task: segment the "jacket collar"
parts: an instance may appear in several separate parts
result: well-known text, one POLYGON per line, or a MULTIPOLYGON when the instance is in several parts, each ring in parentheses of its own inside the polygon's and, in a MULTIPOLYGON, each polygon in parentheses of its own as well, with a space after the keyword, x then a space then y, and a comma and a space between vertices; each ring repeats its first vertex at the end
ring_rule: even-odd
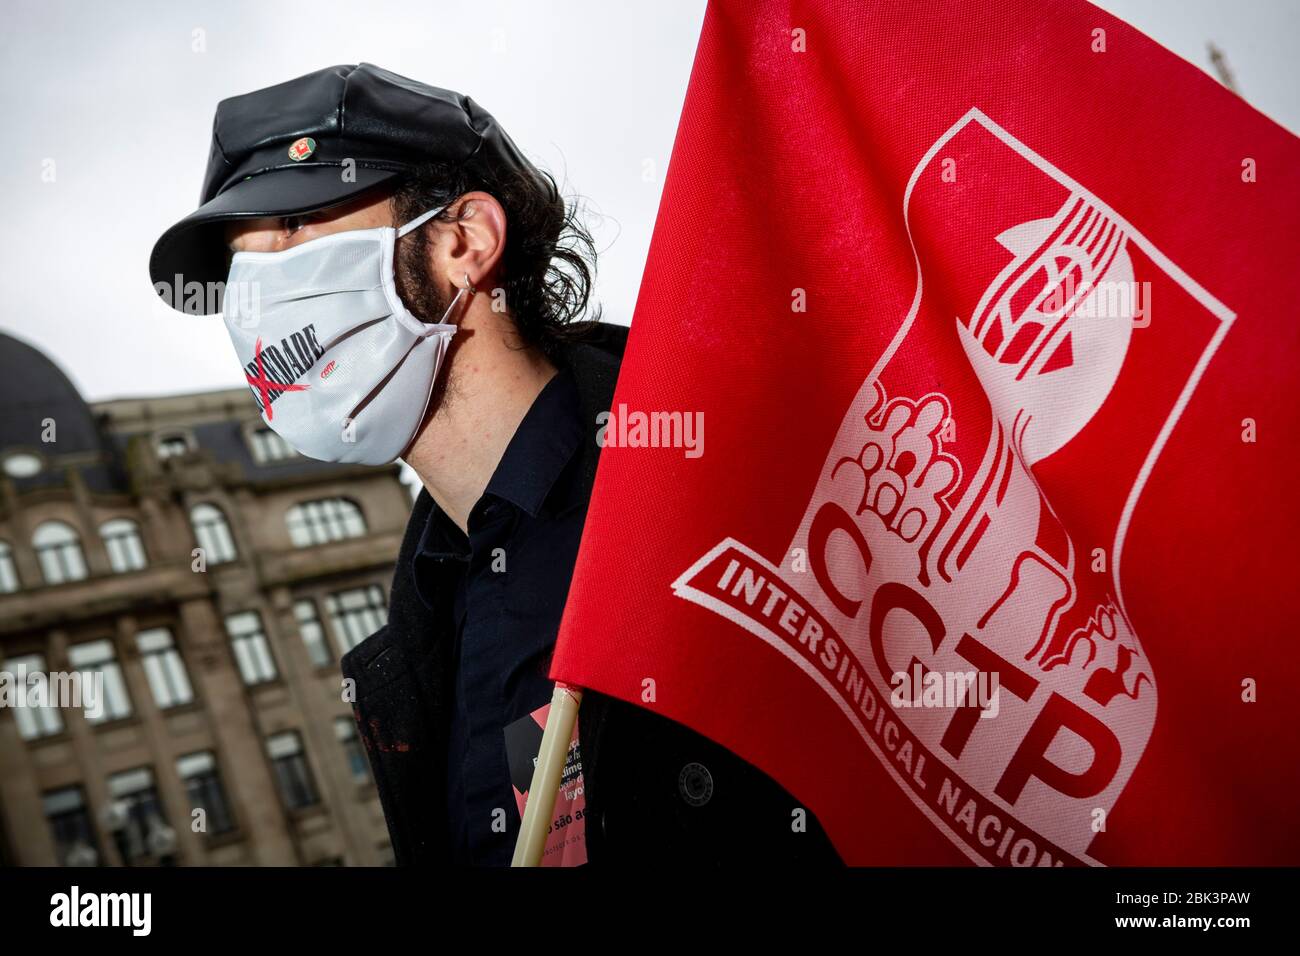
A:
MULTIPOLYGON (((585 504, 590 497, 600 453, 597 441, 597 415, 610 409, 628 329, 607 324, 593 324, 587 339, 564 344, 553 358, 558 365, 571 371, 577 392, 580 411, 581 435, 579 447, 569 466, 578 469, 563 501, 556 502, 557 509, 565 510, 585 504)), ((409 646, 420 647, 434 630, 423 616, 429 612, 419 597, 411 570, 430 516, 437 507, 427 490, 422 488, 413 506, 398 556, 390 598, 390 636, 409 646)))
POLYGON ((566 512, 571 490, 568 485, 576 478, 567 467, 575 458, 582 442, 583 428, 572 370, 566 366, 544 385, 519 424, 488 481, 481 500, 469 514, 468 535, 437 507, 431 509, 414 556, 413 581, 416 592, 427 607, 434 608, 436 583, 446 562, 470 563, 474 550, 483 546, 480 532, 494 511, 510 509, 537 519, 544 510, 551 515, 566 512))
POLYGON ((583 426, 578 418, 577 397, 571 368, 565 367, 543 387, 509 442, 485 489, 485 494, 501 499, 533 517, 537 517, 582 441, 583 426))

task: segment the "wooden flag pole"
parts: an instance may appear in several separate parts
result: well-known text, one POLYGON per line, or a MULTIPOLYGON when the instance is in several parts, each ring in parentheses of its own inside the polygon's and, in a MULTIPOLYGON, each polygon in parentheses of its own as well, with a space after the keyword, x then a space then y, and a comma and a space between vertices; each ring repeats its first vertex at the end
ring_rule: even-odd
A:
POLYGON ((559 788, 582 697, 582 689, 556 682, 512 861, 513 867, 536 867, 540 865, 549 826, 553 816, 559 788))

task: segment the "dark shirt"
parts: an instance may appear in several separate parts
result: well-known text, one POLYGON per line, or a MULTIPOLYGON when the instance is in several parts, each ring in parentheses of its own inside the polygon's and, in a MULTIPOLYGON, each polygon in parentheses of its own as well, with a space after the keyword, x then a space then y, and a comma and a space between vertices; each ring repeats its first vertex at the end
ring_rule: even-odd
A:
POLYGON ((465 864, 509 866, 520 823, 507 760, 505 728, 550 701, 553 684, 547 675, 588 505, 576 472, 583 435, 579 397, 571 372, 563 369, 543 388, 517 429, 484 492, 467 517, 468 536, 439 508, 432 509, 411 566, 420 601, 436 613, 451 613, 454 623, 453 687, 447 769, 448 822, 452 861, 465 864), (451 608, 437 608, 430 582, 440 566, 455 578, 451 608), (493 829, 504 810, 505 832, 493 829))

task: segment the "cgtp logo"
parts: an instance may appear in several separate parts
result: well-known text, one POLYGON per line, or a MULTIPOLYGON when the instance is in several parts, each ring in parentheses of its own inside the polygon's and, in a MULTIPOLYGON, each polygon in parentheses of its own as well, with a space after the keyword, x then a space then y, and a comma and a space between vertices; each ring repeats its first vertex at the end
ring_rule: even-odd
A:
POLYGON ((773 645, 835 700, 866 746, 918 808, 976 864, 1049 866, 1088 863, 1096 810, 1113 808, 1149 741, 1157 712, 1157 678, 1123 599, 1122 546, 1144 483, 1233 316, 1117 213, 974 109, 937 140, 911 175, 903 211, 918 269, 912 308, 842 420, 805 513, 779 567, 733 538, 722 541, 673 583, 677 595, 716 611, 773 645), (979 706, 893 707, 890 677, 920 666, 924 673, 996 673, 1001 695, 995 719, 981 720, 979 706), (944 181, 940 161, 957 156, 957 182, 944 181), (809 575, 795 565, 806 554, 809 575))

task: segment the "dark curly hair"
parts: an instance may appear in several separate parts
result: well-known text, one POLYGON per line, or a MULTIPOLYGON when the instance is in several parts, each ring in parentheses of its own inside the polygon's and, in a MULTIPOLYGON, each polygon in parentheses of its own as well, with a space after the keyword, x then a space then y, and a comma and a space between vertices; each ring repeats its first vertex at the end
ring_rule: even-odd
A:
MULTIPOLYGON (((534 177, 515 169, 468 170, 463 166, 437 162, 420 165, 398 185, 390 198, 396 223, 406 222, 429 209, 451 203, 469 191, 483 191, 493 196, 503 207, 507 220, 506 243, 501 262, 501 282, 506 306, 524 342, 554 358, 561 343, 588 335, 601 314, 598 305, 586 321, 596 266, 596 250, 576 200, 565 202, 553 177, 545 171, 534 177)), ((419 229, 402 240, 410 242, 407 274, 397 276, 409 308, 423 319, 435 322, 444 305, 434 297, 427 275, 410 276, 409 263, 419 263, 426 270, 428 239, 419 229)), ((444 209, 435 219, 453 222, 453 212, 444 209)))

